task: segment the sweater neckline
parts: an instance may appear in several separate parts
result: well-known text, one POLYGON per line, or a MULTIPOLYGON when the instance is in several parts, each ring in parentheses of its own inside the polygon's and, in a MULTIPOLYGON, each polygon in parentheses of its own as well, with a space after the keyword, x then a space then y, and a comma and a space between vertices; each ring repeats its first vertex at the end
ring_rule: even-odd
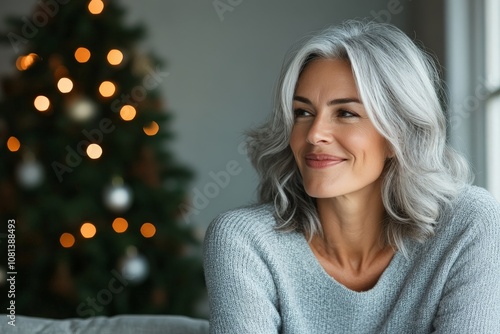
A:
POLYGON ((401 269, 402 262, 404 262, 404 256, 398 251, 395 252, 389 264, 385 269, 375 285, 371 289, 363 291, 356 291, 349 288, 339 282, 327 273, 314 254, 305 236, 300 232, 301 237, 302 249, 303 247, 307 262, 311 264, 310 268, 315 276, 322 280, 326 285, 334 286, 348 294, 361 296, 364 295, 376 294, 380 290, 384 290, 390 282, 396 272, 401 269))

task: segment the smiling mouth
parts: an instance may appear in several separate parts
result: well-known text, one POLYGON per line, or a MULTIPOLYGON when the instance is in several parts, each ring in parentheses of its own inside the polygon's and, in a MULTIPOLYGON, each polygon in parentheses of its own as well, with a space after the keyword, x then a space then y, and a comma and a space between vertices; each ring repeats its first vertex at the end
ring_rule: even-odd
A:
POLYGON ((346 159, 334 156, 323 154, 307 154, 305 157, 305 162, 308 167, 315 168, 323 168, 337 165, 345 161, 346 159))

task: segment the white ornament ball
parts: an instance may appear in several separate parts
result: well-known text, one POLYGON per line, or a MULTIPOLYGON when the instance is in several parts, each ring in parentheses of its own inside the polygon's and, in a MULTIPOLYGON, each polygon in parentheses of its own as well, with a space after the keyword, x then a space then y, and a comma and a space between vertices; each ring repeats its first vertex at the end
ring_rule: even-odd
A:
POLYGON ((79 98, 70 102, 69 106, 67 108, 68 113, 71 118, 76 121, 80 122, 84 122, 89 120, 93 118, 97 113, 97 106, 95 102, 88 98, 79 98))
POLYGON ((126 256, 124 260, 122 265, 121 272, 122 276, 128 281, 134 284, 139 284, 143 282, 147 277, 149 273, 149 264, 146 257, 140 254, 133 254, 135 255, 126 256))
POLYGON ((120 185, 112 185, 108 187, 104 190, 104 202, 107 208, 115 212, 120 213, 124 212, 129 209, 132 204, 133 198, 132 190, 124 184, 120 185))
POLYGON ((21 162, 17 169, 17 177, 18 181, 23 188, 28 189, 32 189, 40 185, 44 178, 44 172, 42 164, 36 160, 32 159, 28 159, 21 162))

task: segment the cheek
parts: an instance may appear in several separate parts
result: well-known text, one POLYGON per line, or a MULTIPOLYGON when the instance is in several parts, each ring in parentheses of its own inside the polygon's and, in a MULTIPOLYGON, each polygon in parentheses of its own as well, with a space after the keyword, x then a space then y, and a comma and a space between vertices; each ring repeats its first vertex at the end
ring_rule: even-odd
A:
POLYGON ((295 164, 298 169, 299 173, 302 174, 303 168, 303 162, 301 158, 300 158, 304 149, 307 144, 305 136, 303 127, 298 126, 294 126, 291 133, 289 141, 289 145, 292 152, 295 164))
POLYGON ((340 128, 342 129, 337 130, 336 141, 341 146, 357 159, 360 159, 364 157, 366 153, 370 151, 370 147, 372 139, 370 135, 365 129, 359 128, 352 128, 344 129, 340 128))
POLYGON ((345 138, 345 147, 349 149, 353 155, 367 163, 374 164, 380 161, 383 164, 386 158, 388 150, 386 140, 378 132, 374 131, 361 131, 354 133, 350 136, 345 138))
POLYGON ((291 148, 295 156, 297 152, 304 144, 305 142, 304 132, 302 128, 304 127, 302 127, 294 125, 294 127, 293 127, 290 135, 289 144, 291 148))
POLYGON ((387 143, 385 139, 381 135, 377 133, 376 136, 373 136, 369 147, 370 147, 368 152, 371 156, 371 162, 376 170, 383 169, 388 155, 387 143))
POLYGON ((372 149, 374 152, 378 152, 383 158, 384 159, 386 158, 389 151, 389 146, 387 141, 384 137, 374 130, 376 132, 372 134, 370 142, 371 142, 372 149))

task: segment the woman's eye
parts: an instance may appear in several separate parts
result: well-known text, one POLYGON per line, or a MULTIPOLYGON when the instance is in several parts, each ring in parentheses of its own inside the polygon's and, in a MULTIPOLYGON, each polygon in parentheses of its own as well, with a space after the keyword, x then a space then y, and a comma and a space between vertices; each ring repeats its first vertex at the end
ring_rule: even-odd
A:
POLYGON ((295 109, 294 111, 294 115, 296 118, 299 117, 309 116, 312 115, 311 113, 303 109, 295 109))
POLYGON ((339 117, 343 118, 347 118, 358 117, 359 115, 353 112, 346 110, 339 110, 338 115, 339 117))

